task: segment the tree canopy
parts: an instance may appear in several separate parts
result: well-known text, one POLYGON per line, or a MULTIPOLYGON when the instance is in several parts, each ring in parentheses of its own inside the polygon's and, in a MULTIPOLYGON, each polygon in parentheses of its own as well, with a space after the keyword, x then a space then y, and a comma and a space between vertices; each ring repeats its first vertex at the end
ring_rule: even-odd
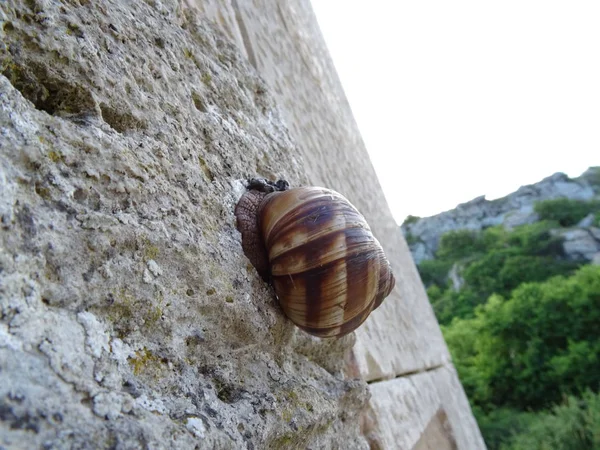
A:
POLYGON ((591 213, 597 213, 598 203, 561 200, 538 203, 536 210, 542 220, 510 230, 495 226, 482 231, 460 230, 443 234, 435 259, 421 262, 419 269, 461 379, 490 450, 553 449, 600 449, 600 285, 600 266, 565 258, 560 236, 555 230, 573 225, 591 213))

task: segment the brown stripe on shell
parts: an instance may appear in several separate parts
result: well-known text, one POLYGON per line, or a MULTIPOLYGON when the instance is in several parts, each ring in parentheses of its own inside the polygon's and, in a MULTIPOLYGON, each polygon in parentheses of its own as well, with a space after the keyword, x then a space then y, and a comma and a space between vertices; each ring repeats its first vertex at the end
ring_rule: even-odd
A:
POLYGON ((292 274, 307 271, 330 263, 336 260, 351 257, 357 257, 373 250, 374 239, 369 231, 359 228, 345 228, 306 242, 302 245, 289 250, 270 260, 271 270, 274 275, 292 274))
POLYGON ((361 325, 368 317, 373 308, 372 309, 373 304, 371 303, 359 314, 352 319, 338 326, 334 326, 326 328, 317 328, 300 325, 297 325, 308 333, 321 337, 341 337, 353 331, 361 325))
POLYGON ((304 279, 290 275, 284 276, 272 277, 272 282, 280 304, 286 315, 297 325, 302 324, 306 315, 305 307, 304 307, 306 296, 306 287, 304 279))
POLYGON ((349 333, 353 331, 357 328, 366 320, 373 309, 374 302, 372 302, 359 314, 353 318, 343 323, 340 328, 337 336, 342 336, 349 333))
POLYGON ((364 218, 344 197, 327 189, 310 187, 269 194, 261 205, 260 226, 268 249, 273 284, 283 310, 294 323, 309 333, 322 337, 342 336, 356 329, 393 289, 395 282, 388 262, 379 243, 373 236, 364 218))
POLYGON ((283 310, 293 322, 300 326, 306 326, 320 328, 340 325, 344 318, 344 313, 346 298, 346 262, 342 259, 331 263, 326 266, 301 273, 273 277, 273 283, 283 310))
MULTIPOLYGON (((380 266, 387 264, 380 249, 373 248, 373 238, 364 238, 361 234, 364 230, 351 229, 341 234, 345 239, 348 252, 341 254, 341 258, 303 272, 276 276, 272 279, 283 309, 293 322, 302 327, 309 329, 314 335, 316 330, 325 330, 319 336, 330 335, 335 328, 343 329, 345 334, 351 331, 349 324, 361 323, 371 311, 378 288, 380 266)), ((308 260, 318 260, 326 249, 320 245, 304 251, 308 260)))
POLYGON ((302 274, 306 277, 307 283, 306 300, 306 312, 305 319, 303 323, 304 326, 313 326, 317 328, 324 328, 337 325, 343 321, 344 315, 344 310, 347 293, 344 288, 346 284, 346 274, 345 261, 338 261, 331 267, 324 269, 309 271, 302 274))
POLYGON ((290 204, 299 196, 294 190, 269 195, 261 207, 260 224, 266 247, 269 251, 270 259, 274 259, 284 252, 337 230, 356 227, 368 229, 368 225, 364 219, 349 202, 341 197, 333 195, 328 191, 319 190, 315 192, 311 191, 310 196, 300 203, 290 204))
POLYGON ((366 307, 371 308, 378 289, 380 258, 379 252, 371 247, 368 251, 358 254, 351 254, 346 257, 347 272, 348 274, 346 282, 347 298, 344 319, 344 323, 349 322, 364 311, 366 307))
POLYGON ((304 187, 281 192, 276 192, 268 195, 261 206, 262 212, 268 210, 268 214, 261 214, 260 220, 263 233, 265 237, 271 234, 272 229, 282 217, 284 217, 304 202, 323 194, 324 188, 304 187))

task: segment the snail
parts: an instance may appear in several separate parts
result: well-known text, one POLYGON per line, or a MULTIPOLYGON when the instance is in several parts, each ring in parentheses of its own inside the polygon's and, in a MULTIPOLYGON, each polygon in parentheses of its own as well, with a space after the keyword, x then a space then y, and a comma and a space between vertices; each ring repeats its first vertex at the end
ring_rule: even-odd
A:
POLYGON ((254 178, 249 181, 249 186, 235 208, 238 229, 242 235, 242 245, 244 252, 261 277, 272 284, 285 315, 296 325, 310 334, 320 337, 339 337, 349 333, 361 325, 372 311, 390 294, 395 284, 393 273, 381 246, 372 233, 365 219, 347 199, 335 191, 320 187, 305 187, 291 188, 285 180, 275 182, 254 178))

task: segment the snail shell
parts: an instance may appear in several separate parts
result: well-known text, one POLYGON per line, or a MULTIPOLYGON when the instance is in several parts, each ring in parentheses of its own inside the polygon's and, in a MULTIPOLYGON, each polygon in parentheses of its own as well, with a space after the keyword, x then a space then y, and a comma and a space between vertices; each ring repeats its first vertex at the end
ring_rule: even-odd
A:
POLYGON ((372 233, 365 219, 347 199, 337 192, 322 187, 304 187, 288 189, 286 184, 283 191, 268 193, 253 189, 245 193, 235 209, 244 251, 264 279, 270 279, 285 314, 299 327, 309 333, 321 337, 342 336, 356 329, 393 289, 395 282, 390 266, 381 246, 372 233))

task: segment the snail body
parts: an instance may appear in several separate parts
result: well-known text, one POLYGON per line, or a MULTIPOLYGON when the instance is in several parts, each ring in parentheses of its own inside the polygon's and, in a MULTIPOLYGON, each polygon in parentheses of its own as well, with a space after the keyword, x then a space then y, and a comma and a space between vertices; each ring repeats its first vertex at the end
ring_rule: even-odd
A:
POLYGON ((241 233, 244 252, 262 277, 272 283, 283 311, 297 326, 309 333, 321 337, 335 337, 344 335, 356 329, 393 289, 395 282, 390 266, 379 243, 373 235, 365 219, 347 199, 337 192, 322 187, 303 187, 288 189, 287 183, 278 185, 262 180, 252 180, 249 191, 244 194, 236 207, 237 226, 241 233))

